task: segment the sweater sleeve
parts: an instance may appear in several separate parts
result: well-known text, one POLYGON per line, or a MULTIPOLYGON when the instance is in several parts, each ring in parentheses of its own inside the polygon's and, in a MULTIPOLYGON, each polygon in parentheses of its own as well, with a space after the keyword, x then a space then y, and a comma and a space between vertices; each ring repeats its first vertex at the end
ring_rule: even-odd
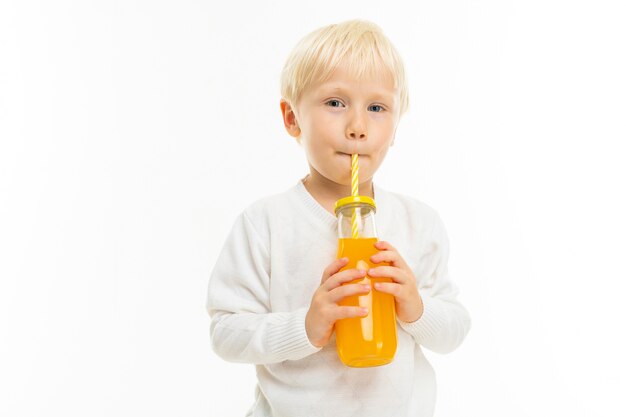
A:
POLYGON ((417 321, 409 323, 398 320, 400 326, 412 336, 417 343, 432 351, 439 353, 448 353, 456 349, 463 341, 471 326, 471 320, 468 312, 457 299, 459 291, 455 284, 450 280, 447 266, 449 254, 449 243, 447 233, 439 215, 435 214, 433 227, 429 243, 430 251, 424 259, 427 264, 421 269, 422 273, 418 280, 418 289, 422 298, 424 308, 422 316, 417 321))
POLYGON ((299 359, 321 350, 311 344, 306 333, 305 325, 306 307, 290 312, 271 312, 270 299, 270 273, 269 250, 245 212, 237 218, 210 276, 206 306, 211 319, 210 331, 212 348, 219 356, 228 361, 258 364, 266 364, 299 359))

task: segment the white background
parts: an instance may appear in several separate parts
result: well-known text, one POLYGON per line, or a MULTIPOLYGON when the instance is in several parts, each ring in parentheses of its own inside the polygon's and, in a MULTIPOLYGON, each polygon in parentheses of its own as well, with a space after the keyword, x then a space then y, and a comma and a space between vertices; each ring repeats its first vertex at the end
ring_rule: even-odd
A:
POLYGON ((380 186, 414 196, 439 210, 451 240, 450 271, 473 318, 473 328, 462 346, 448 356, 425 351, 438 373, 439 392, 436 416, 624 416, 626 387, 625 284, 626 199, 624 195, 626 123, 626 6, 620 1, 493 0, 256 2, 128 1, 2 1, 0 15, 0 416, 243 416, 253 400, 254 367, 224 362, 210 350, 209 319, 204 307, 209 274, 236 214, 259 197, 285 190, 308 172, 303 151, 283 129, 279 111, 279 74, 285 59, 297 40, 318 27, 352 18, 366 18, 380 25, 404 57, 410 83, 411 109, 401 121, 395 144, 375 179, 380 186))

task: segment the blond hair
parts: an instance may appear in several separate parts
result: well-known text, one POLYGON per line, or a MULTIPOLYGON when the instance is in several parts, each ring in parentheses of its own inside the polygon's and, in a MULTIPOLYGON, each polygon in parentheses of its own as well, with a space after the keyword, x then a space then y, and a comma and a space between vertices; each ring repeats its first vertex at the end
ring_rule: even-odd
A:
POLYGON ((408 110, 409 103, 407 82, 403 62, 398 52, 382 31, 380 27, 371 22, 362 20, 351 20, 329 25, 318 29, 305 36, 294 48, 284 65, 280 80, 282 97, 296 108, 304 90, 328 79, 336 68, 344 61, 347 65, 349 74, 355 78, 380 75, 387 71, 394 81, 394 87, 399 94, 400 116, 408 110))

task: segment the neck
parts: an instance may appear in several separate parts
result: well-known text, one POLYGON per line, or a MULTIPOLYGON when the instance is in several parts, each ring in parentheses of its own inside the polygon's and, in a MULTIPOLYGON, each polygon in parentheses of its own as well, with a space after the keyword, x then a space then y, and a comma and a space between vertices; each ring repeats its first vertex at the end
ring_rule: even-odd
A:
MULTIPOLYGON (((311 172, 303 181, 305 188, 318 203, 328 211, 334 215, 334 203, 341 198, 351 195, 351 189, 350 185, 344 185, 336 183, 326 178, 311 168, 311 172)), ((359 184, 359 195, 374 198, 372 178, 359 184)))

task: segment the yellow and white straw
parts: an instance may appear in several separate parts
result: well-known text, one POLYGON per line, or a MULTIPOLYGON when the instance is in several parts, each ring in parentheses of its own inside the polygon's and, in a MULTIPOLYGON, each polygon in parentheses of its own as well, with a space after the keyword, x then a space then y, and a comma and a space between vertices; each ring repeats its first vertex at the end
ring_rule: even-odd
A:
MULTIPOLYGON (((353 197, 357 197, 359 193, 358 194, 359 182, 359 175, 358 154, 351 154, 351 191, 353 197)), ((359 238, 360 214, 360 209, 354 209, 352 215, 352 220, 351 224, 352 232, 352 238, 359 238)))
POLYGON ((351 193, 353 197, 358 196, 359 186, 359 180, 358 182, 359 173, 358 154, 352 154, 351 157, 351 193))

